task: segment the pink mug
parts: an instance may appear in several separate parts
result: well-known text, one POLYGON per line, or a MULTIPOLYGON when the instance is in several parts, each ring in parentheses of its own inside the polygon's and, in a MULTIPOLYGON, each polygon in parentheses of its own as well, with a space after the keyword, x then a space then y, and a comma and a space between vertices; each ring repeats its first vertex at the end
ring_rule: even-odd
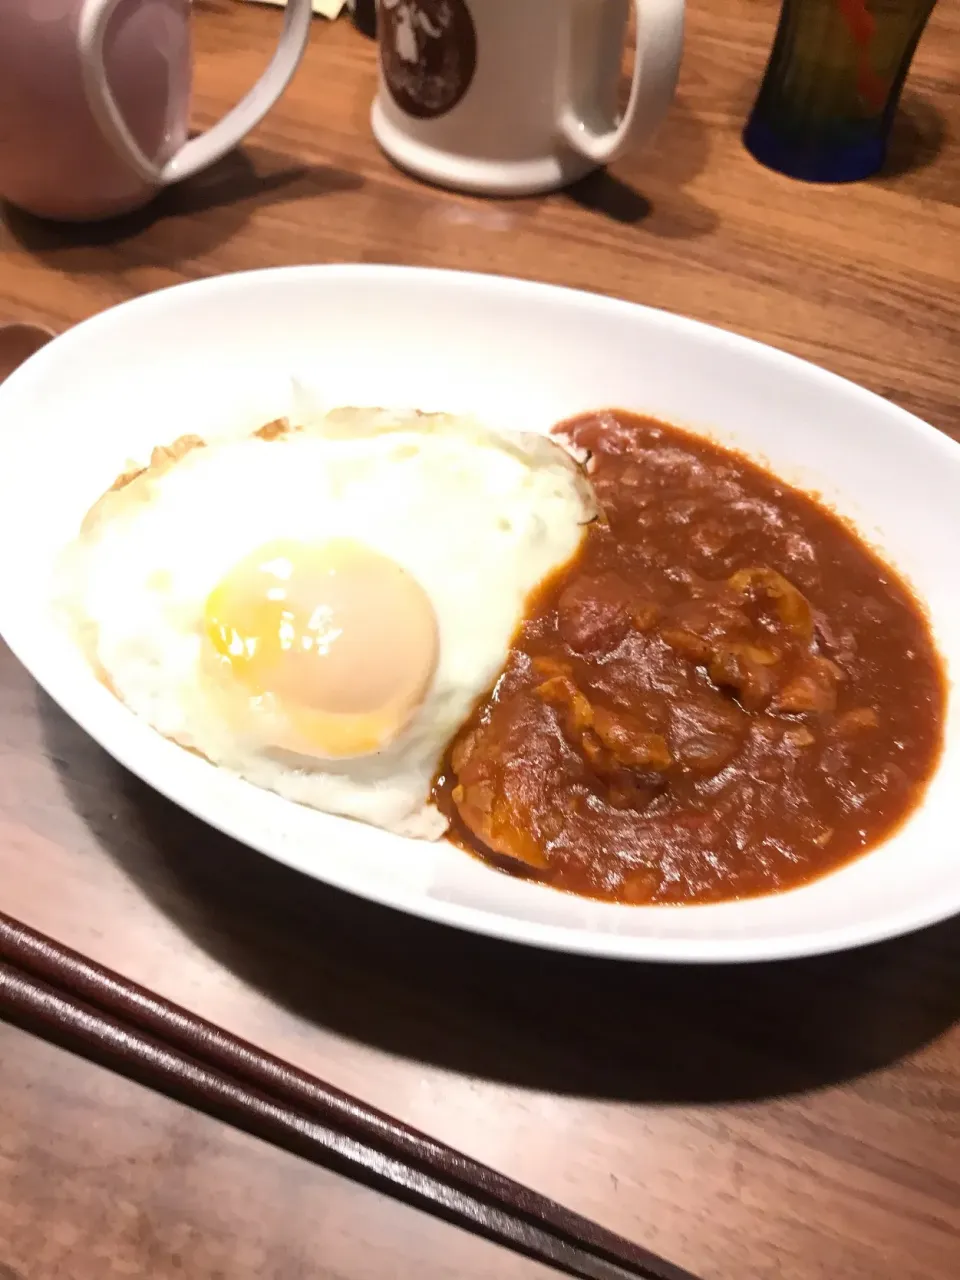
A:
POLYGON ((0 198, 42 217, 65 220, 91 220, 113 216, 142 206, 160 189, 205 168, 229 151, 259 122, 284 91, 298 65, 309 37, 312 0, 288 0, 280 43, 264 75, 236 107, 206 133, 187 140, 192 74, 190 0, 0 0, 0 198))

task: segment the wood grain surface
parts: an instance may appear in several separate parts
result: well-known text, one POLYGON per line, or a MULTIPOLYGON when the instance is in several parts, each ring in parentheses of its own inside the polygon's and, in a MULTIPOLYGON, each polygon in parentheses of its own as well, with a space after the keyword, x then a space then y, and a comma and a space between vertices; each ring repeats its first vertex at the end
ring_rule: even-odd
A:
MULTIPOLYGON (((621 965, 531 952, 404 918, 304 880, 203 828, 137 783, 84 738, 0 650, 0 868, 3 909, 713 1280, 954 1280, 960 1270, 960 921, 856 954, 787 964, 705 969, 621 965)), ((806 356, 887 396, 960 438, 960 13, 941 2, 920 48, 885 175, 852 188, 806 188, 759 168, 738 139, 777 17, 771 0, 690 0, 686 57, 677 101, 655 151, 551 198, 491 203, 430 190, 395 172, 378 153, 366 125, 374 78, 372 47, 345 23, 315 24, 309 55, 288 94, 242 151, 131 219, 95 229, 54 229, 7 210, 0 226, 0 318, 65 326, 135 294, 218 271, 312 261, 412 262, 507 273, 599 290, 699 317, 806 356)), ((321 1169, 314 1168, 11 1029, 0 1029, 0 1280, 99 1280, 113 1276, 354 1280, 394 1277, 532 1277, 543 1270, 321 1169)), ((197 126, 208 124, 252 83, 279 28, 277 12, 228 0, 197 0, 197 126)))

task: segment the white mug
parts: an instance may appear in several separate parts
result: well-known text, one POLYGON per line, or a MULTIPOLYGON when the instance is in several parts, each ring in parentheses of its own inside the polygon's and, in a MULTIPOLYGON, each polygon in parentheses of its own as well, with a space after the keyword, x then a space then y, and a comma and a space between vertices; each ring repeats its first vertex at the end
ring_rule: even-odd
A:
POLYGON ((650 140, 673 98, 682 50, 684 0, 378 0, 379 88, 372 112, 373 133, 386 154, 400 167, 441 186, 490 195, 525 195, 557 189, 650 140), (628 102, 622 118, 616 122, 616 102, 625 37, 631 4, 637 19, 636 53, 628 102))

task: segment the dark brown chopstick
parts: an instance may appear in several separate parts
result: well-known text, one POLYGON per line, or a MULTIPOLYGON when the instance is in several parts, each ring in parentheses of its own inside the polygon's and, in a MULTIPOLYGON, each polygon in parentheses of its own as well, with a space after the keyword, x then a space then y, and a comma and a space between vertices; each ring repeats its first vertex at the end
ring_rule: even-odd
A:
POLYGON ((650 1280, 695 1280, 688 1273, 610 1231, 386 1115, 127 980, 0 913, 0 1015, 175 1098, 304 1157, 390 1191, 420 1207, 570 1274, 592 1280, 622 1280, 625 1275, 650 1280))

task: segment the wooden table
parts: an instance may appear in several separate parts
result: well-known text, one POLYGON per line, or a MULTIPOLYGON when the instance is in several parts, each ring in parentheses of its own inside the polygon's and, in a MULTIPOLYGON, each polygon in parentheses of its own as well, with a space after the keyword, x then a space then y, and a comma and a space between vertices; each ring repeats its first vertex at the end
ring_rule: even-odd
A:
MULTIPOLYGON (((202 828, 132 780, 83 737, 4 653, 0 657, 0 863, 3 908, 209 1017, 715 1280, 956 1280, 960 1256, 960 921, 857 954, 790 964, 692 970, 599 962, 527 951, 409 920, 306 881, 202 828)), ((862 382, 960 437, 960 95, 960 15, 941 4, 918 54, 887 175, 836 191, 799 186, 761 169, 742 152, 738 136, 776 21, 772 0, 690 0, 687 53, 677 101, 655 152, 565 195, 505 204, 431 191, 397 174, 376 151, 366 124, 373 83, 373 49, 346 24, 316 24, 307 60, 289 93, 243 152, 119 226, 61 231, 9 214, 0 231, 0 319, 35 319, 61 328, 138 293, 219 271, 311 261, 414 262, 516 274, 607 292, 681 312, 770 341, 862 382)), ((283 1154, 12 1029, 0 1026, 0 1280, 101 1280, 116 1276, 223 1278, 531 1277, 548 1272, 348 1181, 283 1154)), ((276 12, 223 0, 197 0, 198 124, 208 124, 253 81, 280 23, 276 12)))

